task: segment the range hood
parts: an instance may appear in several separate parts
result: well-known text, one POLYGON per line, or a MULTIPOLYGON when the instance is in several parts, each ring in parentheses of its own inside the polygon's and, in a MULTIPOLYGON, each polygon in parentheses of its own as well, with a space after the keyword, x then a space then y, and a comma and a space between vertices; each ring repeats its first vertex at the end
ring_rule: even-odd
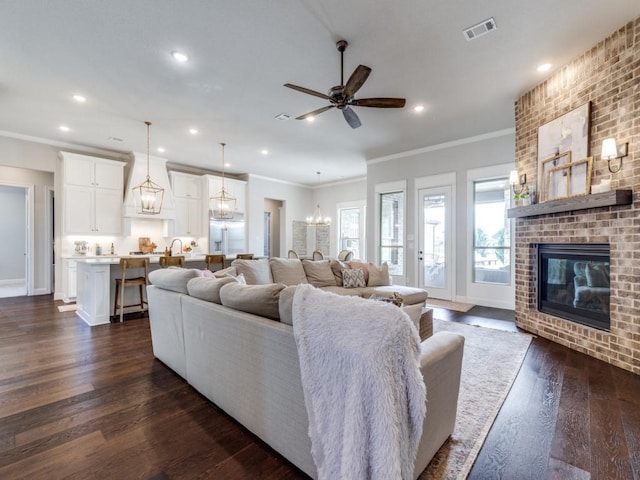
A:
POLYGON ((152 181, 164 188, 164 197, 161 212, 156 215, 142 214, 137 212, 133 188, 145 180, 147 176, 147 157, 146 153, 141 153, 133 152, 132 157, 133 161, 130 169, 124 197, 124 217, 152 220, 175 220, 175 204, 166 166, 167 160, 159 157, 149 156, 149 175, 152 181))

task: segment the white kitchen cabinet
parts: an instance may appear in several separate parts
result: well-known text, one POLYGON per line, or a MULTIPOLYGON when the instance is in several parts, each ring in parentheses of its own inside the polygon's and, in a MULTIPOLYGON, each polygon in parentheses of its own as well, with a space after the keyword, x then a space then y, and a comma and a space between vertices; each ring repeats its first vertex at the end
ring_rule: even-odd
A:
POLYGON ((203 177, 179 172, 170 172, 173 193, 175 204, 175 218, 173 235, 180 236, 198 237, 203 236, 203 213, 205 208, 206 202, 202 195, 203 177))
POLYGON ((171 171, 170 175, 174 197, 189 198, 195 198, 202 199, 202 187, 203 181, 201 176, 194 175, 171 171))
POLYGON ((112 189, 118 189, 122 190, 123 184, 123 163, 90 157, 82 155, 64 153, 64 179, 66 185, 74 185, 112 189))
POLYGON ((90 234, 99 235, 117 235, 122 233, 122 215, 123 175, 124 163, 64 152, 60 152, 64 170, 63 184, 63 203, 64 233, 68 235, 90 234))
POLYGON ((78 264, 77 279, 78 277, 77 305, 76 314, 86 322, 90 326, 110 323, 110 265, 107 263, 89 263, 80 261, 78 264))
POLYGON ((122 227, 122 191, 88 187, 66 186, 65 191, 65 234, 74 234, 116 235, 121 233, 122 227))
POLYGON ((63 262, 63 296, 62 300, 66 303, 74 301, 77 293, 77 263, 75 260, 65 259, 63 262))
POLYGON ((202 199, 196 199, 175 197, 176 214, 174 235, 179 236, 183 236, 198 237, 202 236, 202 199))
MULTIPOLYGON (((232 179, 225 177, 224 182, 225 188, 229 194, 236 198, 236 204, 235 213, 239 213, 244 214, 246 211, 246 181, 234 179, 232 179)), ((222 187, 222 178, 215 176, 208 176, 208 197, 215 195, 221 191, 222 187)))

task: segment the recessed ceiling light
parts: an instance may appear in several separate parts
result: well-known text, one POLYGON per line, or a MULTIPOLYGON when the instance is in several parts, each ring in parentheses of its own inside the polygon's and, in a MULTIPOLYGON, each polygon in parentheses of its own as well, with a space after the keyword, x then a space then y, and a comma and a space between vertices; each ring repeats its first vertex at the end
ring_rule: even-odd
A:
POLYGON ((59 130, 65 132, 69 132, 70 130, 70 128, 69 127, 64 125, 60 125, 59 128, 59 130))
POLYGON ((309 122, 314 122, 315 118, 314 116, 309 116, 305 118, 307 119, 306 120, 309 122))
POLYGON ((546 63, 538 66, 537 69, 538 72, 545 72, 551 69, 552 65, 551 63, 546 63))
POLYGON ((424 111, 425 108, 424 105, 417 105, 414 107, 414 111, 416 112, 420 112, 424 111))
POLYGON ((189 59, 188 55, 184 53, 178 51, 174 51, 170 53, 174 59, 179 62, 187 62, 189 59))
POLYGON ((75 94, 77 95, 73 95, 73 98, 76 102, 81 103, 85 102, 87 98, 81 95, 75 94))
POLYGON ((226 167, 230 167, 231 165, 231 163, 227 162, 225 162, 224 166, 226 167))
POLYGON ((193 128, 191 128, 190 130, 189 128, 189 133, 193 135, 197 135, 199 133, 197 129, 193 128))
POLYGON ((165 148, 161 147, 158 147, 157 150, 159 153, 164 153, 166 151, 165 148))
POLYGON ((268 155, 269 153, 270 152, 266 149, 262 149, 261 152, 262 155, 268 155))

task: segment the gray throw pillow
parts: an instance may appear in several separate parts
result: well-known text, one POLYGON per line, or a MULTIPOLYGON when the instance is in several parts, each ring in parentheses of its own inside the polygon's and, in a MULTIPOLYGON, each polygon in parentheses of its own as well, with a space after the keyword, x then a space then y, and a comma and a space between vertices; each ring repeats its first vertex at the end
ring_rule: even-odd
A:
POLYGON ((366 286, 389 286, 390 282, 387 262, 385 262, 379 267, 372 263, 368 263, 369 278, 366 286))
POLYGON ((303 283, 308 283, 302 263, 299 259, 292 259, 275 257, 269 259, 269 262, 274 283, 282 283, 286 285, 297 285, 303 283))
POLYGON ((251 260, 237 259, 232 262, 232 266, 236 268, 238 274, 244 274, 246 281, 248 285, 261 285, 273 283, 269 261, 266 259, 251 260))
POLYGON ((356 288, 365 287, 366 285, 364 277, 364 273, 362 269, 358 268, 354 269, 345 269, 342 271, 343 277, 343 284, 344 288, 356 288))
POLYGON ((220 290, 225 284, 238 282, 234 277, 229 276, 224 278, 204 277, 191 279, 187 284, 188 292, 190 296, 218 304, 222 304, 220 297, 220 290))
POLYGON ((279 294, 286 286, 282 284, 273 283, 264 285, 244 285, 237 283, 229 283, 220 288, 220 296, 222 305, 238 310, 276 320, 279 320, 279 294))
POLYGON ((187 284, 191 278, 202 277, 202 272, 196 269, 169 268, 151 271, 148 276, 150 283, 158 287, 163 289, 185 294, 188 294, 187 284))
POLYGON ((309 283, 316 287, 336 286, 336 282, 331 268, 329 260, 321 260, 317 261, 307 260, 303 260, 302 263, 306 277, 309 283))

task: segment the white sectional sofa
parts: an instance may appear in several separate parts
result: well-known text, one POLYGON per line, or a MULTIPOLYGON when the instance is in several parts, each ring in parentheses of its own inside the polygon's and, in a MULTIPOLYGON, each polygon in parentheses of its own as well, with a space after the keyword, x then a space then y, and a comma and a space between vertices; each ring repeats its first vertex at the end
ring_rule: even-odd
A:
MULTIPOLYGON (((170 269, 154 271, 150 275, 151 285, 147 288, 151 331, 154 355, 181 376, 193 387, 311 477, 318 477, 311 453, 311 445, 308 434, 308 421, 300 375, 299 360, 292 326, 291 303, 296 287, 278 283, 258 284, 256 275, 264 274, 264 263, 249 265, 255 269, 250 273, 242 264, 233 266, 245 274, 245 279, 255 285, 242 285, 233 277, 203 278, 201 271, 190 269, 170 269)), ((454 428, 459 388, 464 337, 442 331, 421 341, 420 368, 427 388, 427 413, 415 465, 414 478, 418 477, 454 428)))

